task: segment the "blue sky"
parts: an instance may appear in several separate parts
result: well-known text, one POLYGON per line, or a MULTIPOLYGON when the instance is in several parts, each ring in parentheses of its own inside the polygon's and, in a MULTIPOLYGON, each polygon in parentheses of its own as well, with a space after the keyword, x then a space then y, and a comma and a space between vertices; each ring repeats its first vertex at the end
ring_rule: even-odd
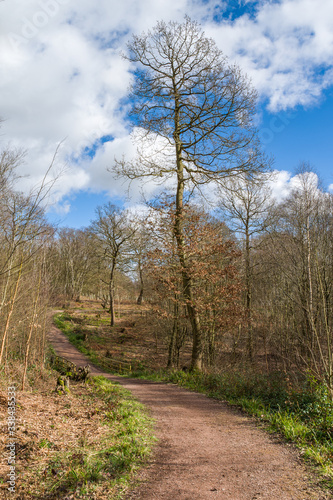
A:
MULTIPOLYGON (((207 35, 213 37, 220 49, 250 77, 259 94, 258 129, 266 152, 275 156, 274 168, 281 172, 277 186, 281 193, 287 193, 297 166, 303 161, 310 163, 322 179, 326 189, 333 189, 332 147, 333 83, 333 2, 329 0, 238 0, 226 2, 210 0, 179 0, 176 4, 166 0, 124 0, 120 3, 113 0, 81 0, 79 4, 73 0, 6 0, 0 3, 0 114, 5 120, 2 126, 1 146, 21 147, 27 151, 25 163, 21 167, 20 189, 27 191, 40 182, 59 143, 61 143, 52 174, 58 178, 53 190, 48 215, 51 221, 74 227, 85 227, 94 216, 95 207, 110 200, 116 203, 139 204, 141 188, 138 183, 132 185, 130 200, 126 199, 126 186, 122 180, 114 179, 108 171, 116 157, 134 155, 134 148, 128 133, 125 110, 120 107, 130 81, 130 65, 119 56, 132 32, 138 34, 153 27, 157 20, 182 20, 186 14, 200 22, 207 35)), ((147 183, 143 188, 146 198, 157 192, 154 183, 147 183)))
POLYGON ((274 168, 294 173, 301 162, 309 163, 318 174, 327 190, 333 183, 333 143, 332 139, 333 127, 332 121, 333 111, 333 91, 325 93, 320 103, 309 107, 298 107, 292 110, 275 113, 265 112, 259 128, 259 134, 261 138, 266 152, 273 155, 275 159, 274 168))

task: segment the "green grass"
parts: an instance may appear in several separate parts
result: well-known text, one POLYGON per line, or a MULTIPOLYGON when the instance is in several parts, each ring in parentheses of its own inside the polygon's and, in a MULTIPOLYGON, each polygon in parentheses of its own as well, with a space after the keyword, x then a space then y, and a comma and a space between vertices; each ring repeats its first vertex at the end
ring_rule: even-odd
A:
MULTIPOLYGON (((152 428, 153 424, 152 419, 148 416, 145 408, 133 398, 129 391, 99 375, 91 380, 94 397, 102 398, 109 409, 104 413, 104 422, 108 427, 107 436, 103 438, 103 442, 88 446, 83 437, 78 446, 66 456, 59 454, 50 463, 48 467, 49 473, 46 479, 49 492, 56 498, 68 492, 76 491, 80 498, 91 498, 99 486, 106 488, 110 499, 122 498, 133 481, 135 471, 144 464, 150 454, 154 440, 152 428), (66 471, 58 480, 54 480, 54 472, 59 470, 66 471)), ((46 439, 44 442, 40 446, 47 446, 46 439)))
POLYGON ((38 447, 41 448, 52 448, 54 445, 55 444, 51 442, 47 439, 41 439, 38 443, 38 447))
MULTIPOLYGON (((333 402, 325 388, 310 377, 303 381, 302 385, 294 387, 282 372, 277 372, 267 375, 261 374, 248 367, 246 371, 236 371, 217 374, 206 374, 198 372, 190 372, 161 370, 157 372, 151 372, 143 367, 139 370, 118 374, 124 376, 129 375, 133 377, 158 381, 171 382, 196 392, 204 393, 208 396, 229 402, 266 424, 266 428, 273 433, 278 433, 287 441, 294 443, 301 451, 304 458, 319 466, 319 471, 328 487, 333 488, 333 402)), ((101 366, 107 371, 115 374, 104 365, 94 351, 86 349, 72 332, 63 317, 58 317, 58 325, 68 336, 70 341, 89 357, 91 361, 101 366)))
POLYGON ((183 387, 229 403, 236 406, 266 424, 266 429, 270 432, 279 434, 287 441, 295 444, 301 451, 303 457, 318 467, 317 471, 321 476, 324 485, 333 489, 333 403, 327 390, 320 384, 310 377, 300 386, 294 389, 282 373, 273 373, 268 376, 249 371, 242 373, 207 374, 196 372, 170 371, 162 370, 154 373, 146 371, 131 373, 131 377, 136 377, 158 381, 172 382, 183 387))
MULTIPOLYGON (((105 359, 105 357, 100 355, 95 351, 87 346, 84 342, 82 332, 83 334, 84 328, 81 321, 79 325, 75 323, 76 319, 67 312, 56 314, 53 319, 55 324, 68 338, 71 343, 93 363, 106 371, 110 373, 116 373, 115 371, 110 369, 110 359, 105 359)), ((94 333, 88 332, 90 340, 103 345, 106 343, 106 339, 100 337, 94 333)), ((144 369, 144 366, 139 362, 132 363, 131 366, 134 365, 139 368, 144 369)), ((119 359, 115 360, 122 363, 123 359, 119 359)), ((89 319, 87 319, 87 324, 91 324, 89 319)), ((123 373, 125 369, 125 365, 123 365, 123 373)), ((122 357, 126 354, 122 353, 122 357)))
POLYGON ((84 354, 94 363, 100 365, 101 361, 98 356, 94 351, 90 349, 85 346, 82 334, 83 330, 82 326, 74 323, 75 319, 70 316, 67 312, 63 312, 54 316, 53 320, 56 326, 67 336, 69 340, 78 350, 84 354))

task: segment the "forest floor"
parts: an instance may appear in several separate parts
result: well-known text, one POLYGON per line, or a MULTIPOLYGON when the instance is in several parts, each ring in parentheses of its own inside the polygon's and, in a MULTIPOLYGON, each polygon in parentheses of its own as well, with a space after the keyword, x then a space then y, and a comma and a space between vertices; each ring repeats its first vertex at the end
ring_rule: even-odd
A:
MULTIPOLYGON (((70 393, 65 396, 59 396, 54 390, 56 386, 56 378, 54 374, 50 376, 44 375, 44 380, 38 382, 36 391, 17 391, 16 419, 17 423, 13 440, 15 444, 15 470, 16 474, 15 493, 8 491, 7 477, 8 471, 7 457, 9 452, 3 454, 0 466, 0 475, 3 479, 0 486, 0 498, 25 500, 32 498, 36 499, 57 498, 57 484, 69 467, 71 462, 83 459, 85 453, 82 449, 89 450, 92 441, 97 442, 107 436, 107 429, 103 423, 103 417, 107 408, 104 402, 94 394, 92 388, 78 382, 70 384, 70 393)), ((2 392, 0 402, 0 414, 3 425, 0 440, 1 449, 4 450, 8 439, 7 427, 5 423, 7 415, 7 394, 2 392)), ((58 498, 75 498, 59 490, 58 498)), ((99 488, 100 498, 108 498, 99 488)))
MULTIPOLYGON (((49 339, 57 353, 80 366, 91 364, 92 375, 102 374, 107 378, 118 382, 149 408, 156 423, 155 434, 158 440, 152 460, 139 474, 140 486, 125 497, 129 499, 203 500, 208 499, 243 500, 322 500, 332 498, 331 494, 320 489, 310 469, 302 463, 299 452, 292 446, 284 444, 257 426, 256 421, 222 401, 217 401, 196 393, 185 390, 174 385, 113 376, 96 367, 68 341, 67 337, 55 326, 50 332, 49 339)), ((89 346, 102 346, 106 354, 119 357, 125 353, 129 362, 134 349, 142 353, 142 345, 146 342, 146 349, 152 352, 151 364, 159 363, 157 358, 166 356, 166 349, 154 342, 154 335, 149 341, 135 329, 135 322, 125 317, 116 328, 91 332, 89 346), (105 338, 100 343, 96 337, 105 338)), ((77 310, 77 315, 87 314, 87 310, 81 312, 77 310)), ((97 310, 96 320, 102 315, 97 310)))
MULTIPOLYGON (((133 481, 135 473, 150 454, 154 438, 151 419, 147 414, 146 408, 135 400, 132 395, 118 384, 99 377, 90 379, 86 382, 70 380, 68 390, 56 390, 59 373, 51 368, 49 364, 29 367, 24 391, 21 387, 23 368, 22 363, 11 363, 0 374, 0 498, 11 500, 65 500, 88 499, 105 500, 123 498, 122 494, 133 481), (11 398, 15 399, 15 428, 8 418, 8 405, 11 398), (15 483, 13 492, 9 490, 9 480, 15 483)), ((51 339, 62 334, 53 326, 49 332, 51 339)), ((68 357, 75 360, 74 347, 68 357)))

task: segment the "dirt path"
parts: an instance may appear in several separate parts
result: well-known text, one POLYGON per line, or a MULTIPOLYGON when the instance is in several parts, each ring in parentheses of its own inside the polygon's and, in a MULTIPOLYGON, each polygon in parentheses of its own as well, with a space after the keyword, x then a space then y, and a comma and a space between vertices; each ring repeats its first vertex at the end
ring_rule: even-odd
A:
MULTIPOLYGON (((125 379, 108 375, 89 363, 92 368, 92 374, 101 374, 120 383, 151 409, 152 414, 156 421, 156 434, 159 440, 153 460, 140 474, 141 486, 129 495, 127 499, 164 500, 213 500, 217 499, 230 500, 322 500, 332 498, 329 494, 319 491, 315 486, 311 486, 305 467, 299 462, 297 452, 290 447, 278 443, 264 432, 256 427, 253 421, 225 404, 175 386, 134 379, 125 379)), ((64 335, 54 326, 48 337, 58 354, 67 358, 80 366, 88 364, 87 359, 72 346, 64 335)))

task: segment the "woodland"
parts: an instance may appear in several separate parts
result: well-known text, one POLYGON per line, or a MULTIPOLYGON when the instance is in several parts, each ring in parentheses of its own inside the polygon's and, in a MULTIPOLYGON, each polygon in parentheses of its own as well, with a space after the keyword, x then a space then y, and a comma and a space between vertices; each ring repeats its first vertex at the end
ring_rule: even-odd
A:
POLYGON ((161 329, 169 340, 168 366, 177 366, 177 354, 186 336, 193 341, 191 369, 223 369, 218 359, 222 349, 255 362, 259 355, 270 368, 269 358, 277 358, 282 368, 310 372, 329 389, 333 391, 332 329, 333 243, 332 218, 333 196, 318 186, 317 177, 307 164, 299 165, 297 186, 283 202, 277 203, 271 194, 272 176, 269 159, 261 152, 252 122, 255 109, 256 93, 239 68, 231 65, 196 23, 187 18, 184 23, 159 23, 154 32, 134 38, 129 44, 129 58, 137 67, 131 96, 132 110, 129 116, 138 146, 138 157, 128 162, 122 158, 114 167, 118 174, 132 178, 151 177, 172 186, 148 204, 143 216, 115 206, 110 202, 97 208, 95 217, 88 227, 80 229, 63 228, 57 229, 48 224, 43 203, 52 186, 44 182, 28 195, 17 192, 15 188, 17 166, 24 159, 21 152, 6 148, 1 153, 1 334, 0 363, 3 368, 17 359, 24 367, 21 384, 24 388, 27 367, 44 359, 47 306, 62 297, 66 300, 84 296, 97 298, 110 312, 110 325, 115 323, 115 300, 136 300, 150 305, 152 314, 160 318, 161 329), (203 190, 215 190, 215 207, 206 202, 203 190), (197 190, 202 196, 192 196, 197 190))
MULTIPOLYGON (((109 167, 110 173, 131 180, 153 180, 161 188, 157 197, 146 202, 145 209, 140 213, 108 203, 97 207, 94 218, 84 229, 57 228, 48 223, 45 202, 53 186, 46 181, 26 195, 16 189, 18 167, 25 154, 8 146, 2 149, 0 159, 0 369, 1 386, 14 377, 19 389, 28 388, 36 370, 48 364, 47 332, 50 327, 50 311, 83 298, 98 301, 101 311, 107 312, 110 331, 119 322, 119 306, 130 303, 146 311, 166 351, 164 368, 196 374, 256 373, 282 380, 296 392, 306 385, 308 394, 320 391, 329 406, 333 393, 333 196, 320 186, 317 175, 307 163, 297 166, 297 185, 282 202, 274 199, 271 187, 274 180, 272 160, 263 153, 254 125, 257 97, 252 85, 237 66, 231 64, 195 22, 188 18, 182 23, 158 23, 152 32, 131 38, 126 58, 133 64, 133 86, 126 102, 129 109, 128 120, 137 148, 135 159, 121 158, 109 167), (188 363, 184 367, 179 360, 183 349, 189 349, 188 363)), ((326 415, 325 433, 331 437, 331 410, 326 415)))

